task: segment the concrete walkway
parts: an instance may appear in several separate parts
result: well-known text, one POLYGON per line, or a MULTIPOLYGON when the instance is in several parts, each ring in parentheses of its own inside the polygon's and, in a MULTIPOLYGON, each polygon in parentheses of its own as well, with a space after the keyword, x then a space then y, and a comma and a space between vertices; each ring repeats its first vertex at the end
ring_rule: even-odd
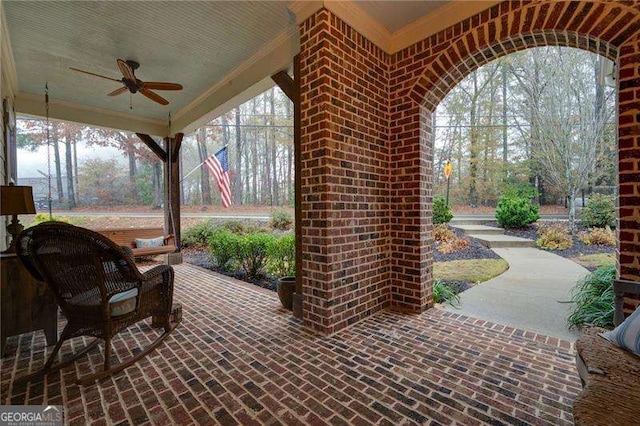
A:
POLYGON ((445 310, 551 336, 567 340, 574 341, 579 333, 567 329, 567 317, 571 307, 571 303, 558 303, 570 300, 570 292, 577 280, 588 273, 585 268, 563 257, 536 248, 492 248, 495 252, 509 263, 509 270, 497 277, 476 286, 460 294, 460 308, 456 309, 446 304, 441 307, 445 310))

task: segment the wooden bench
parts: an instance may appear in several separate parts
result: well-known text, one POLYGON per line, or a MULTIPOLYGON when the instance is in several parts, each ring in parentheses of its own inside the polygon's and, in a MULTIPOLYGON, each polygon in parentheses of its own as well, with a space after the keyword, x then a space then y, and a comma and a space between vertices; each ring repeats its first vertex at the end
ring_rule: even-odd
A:
POLYGON ((137 257, 153 256, 162 254, 173 253, 176 249, 173 235, 164 235, 164 229, 159 228, 129 228, 96 230, 95 232, 102 234, 119 245, 128 247, 132 250, 134 257, 139 258, 137 257), (137 248, 135 242, 136 239, 148 239, 160 237, 164 236, 164 245, 156 247, 147 247, 137 248))
MULTIPOLYGON (((576 359, 578 371, 583 384, 583 392, 574 400, 573 410, 574 422, 578 425, 593 425, 598 424, 621 425, 628 424, 633 419, 640 420, 640 357, 614 345, 597 334, 606 330, 595 327, 591 327, 584 330, 576 342, 576 359)), ((625 296, 640 295, 640 283, 618 280, 613 283, 616 299, 616 313, 615 322, 616 326, 623 322, 625 317, 633 312, 634 308, 633 304, 625 305, 625 296)))

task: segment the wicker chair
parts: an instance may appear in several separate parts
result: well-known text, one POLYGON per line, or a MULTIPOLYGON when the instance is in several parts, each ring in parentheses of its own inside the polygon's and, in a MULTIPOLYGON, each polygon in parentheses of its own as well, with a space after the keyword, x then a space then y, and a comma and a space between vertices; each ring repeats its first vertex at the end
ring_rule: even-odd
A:
POLYGON ((174 272, 170 266, 163 265, 154 267, 145 273, 140 273, 133 261, 129 250, 118 246, 107 238, 90 230, 59 222, 49 222, 24 230, 18 238, 18 254, 26 269, 37 279, 47 283, 67 321, 66 325, 52 353, 41 371, 25 377, 19 381, 29 381, 65 367, 94 348, 100 340, 104 340, 104 370, 77 379, 77 383, 86 384, 123 370, 151 352, 178 326, 170 320, 172 307, 174 272), (111 366, 111 339, 119 332, 148 317, 153 317, 152 326, 164 328, 164 332, 149 346, 132 357, 116 366, 111 366), (91 344, 68 360, 52 365, 64 341, 79 336, 92 336, 96 338, 91 344))

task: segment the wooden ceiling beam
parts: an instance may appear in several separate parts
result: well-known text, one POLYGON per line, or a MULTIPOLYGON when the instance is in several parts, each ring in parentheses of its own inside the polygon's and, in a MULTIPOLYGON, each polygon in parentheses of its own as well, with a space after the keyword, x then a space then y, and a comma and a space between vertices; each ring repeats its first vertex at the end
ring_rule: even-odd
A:
POLYGON ((163 162, 167 161, 168 156, 164 149, 158 145, 158 143, 150 136, 148 134, 136 133, 137 137, 150 148, 159 159, 163 162))
POLYGON ((298 90, 298 86, 294 80, 287 72, 283 71, 279 71, 279 72, 271 76, 271 78, 276 84, 286 95, 292 102, 295 102, 296 95, 298 90))

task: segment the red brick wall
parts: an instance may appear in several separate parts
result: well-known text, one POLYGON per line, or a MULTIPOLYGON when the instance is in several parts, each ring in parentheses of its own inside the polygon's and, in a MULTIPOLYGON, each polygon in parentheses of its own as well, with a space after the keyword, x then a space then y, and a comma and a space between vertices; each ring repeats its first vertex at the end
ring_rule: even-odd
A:
POLYGON ((302 76, 303 188, 305 318, 307 324, 331 332, 388 304, 396 308, 419 312, 431 306, 432 238, 431 200, 432 159, 431 112, 453 87, 470 72, 497 58, 529 47, 559 45, 586 49, 620 61, 620 271, 623 278, 640 280, 640 106, 640 50, 638 36, 640 29, 640 2, 587 1, 506 1, 392 55, 387 55, 327 11, 322 10, 301 25, 301 54, 304 59, 302 76), (351 203, 348 208, 336 208, 342 190, 370 201, 351 203), (342 180, 356 165, 364 170, 360 179, 342 180), (375 231, 373 246, 353 243, 375 231), (353 279, 345 285, 341 275, 346 265, 353 279), (356 272, 352 265, 361 261, 366 266, 356 272), (348 154, 352 154, 344 165, 339 163, 348 154), (351 220, 368 215, 369 221, 351 220), (349 307, 338 312, 335 304, 349 307))
MULTIPOLYGON (((636 35, 635 39, 625 42, 620 48, 619 75, 619 103, 618 107, 619 119, 619 217, 618 221, 619 229, 619 245, 618 258, 621 278, 640 282, 640 36, 636 35)), ((627 305, 637 306, 640 301, 627 299, 627 305)))
POLYGON ((302 209, 303 265, 303 320, 306 325, 326 334, 331 333, 388 306, 389 252, 388 240, 389 204, 388 120, 388 55, 327 11, 322 10, 303 23, 301 30, 300 74, 301 94, 302 209))

